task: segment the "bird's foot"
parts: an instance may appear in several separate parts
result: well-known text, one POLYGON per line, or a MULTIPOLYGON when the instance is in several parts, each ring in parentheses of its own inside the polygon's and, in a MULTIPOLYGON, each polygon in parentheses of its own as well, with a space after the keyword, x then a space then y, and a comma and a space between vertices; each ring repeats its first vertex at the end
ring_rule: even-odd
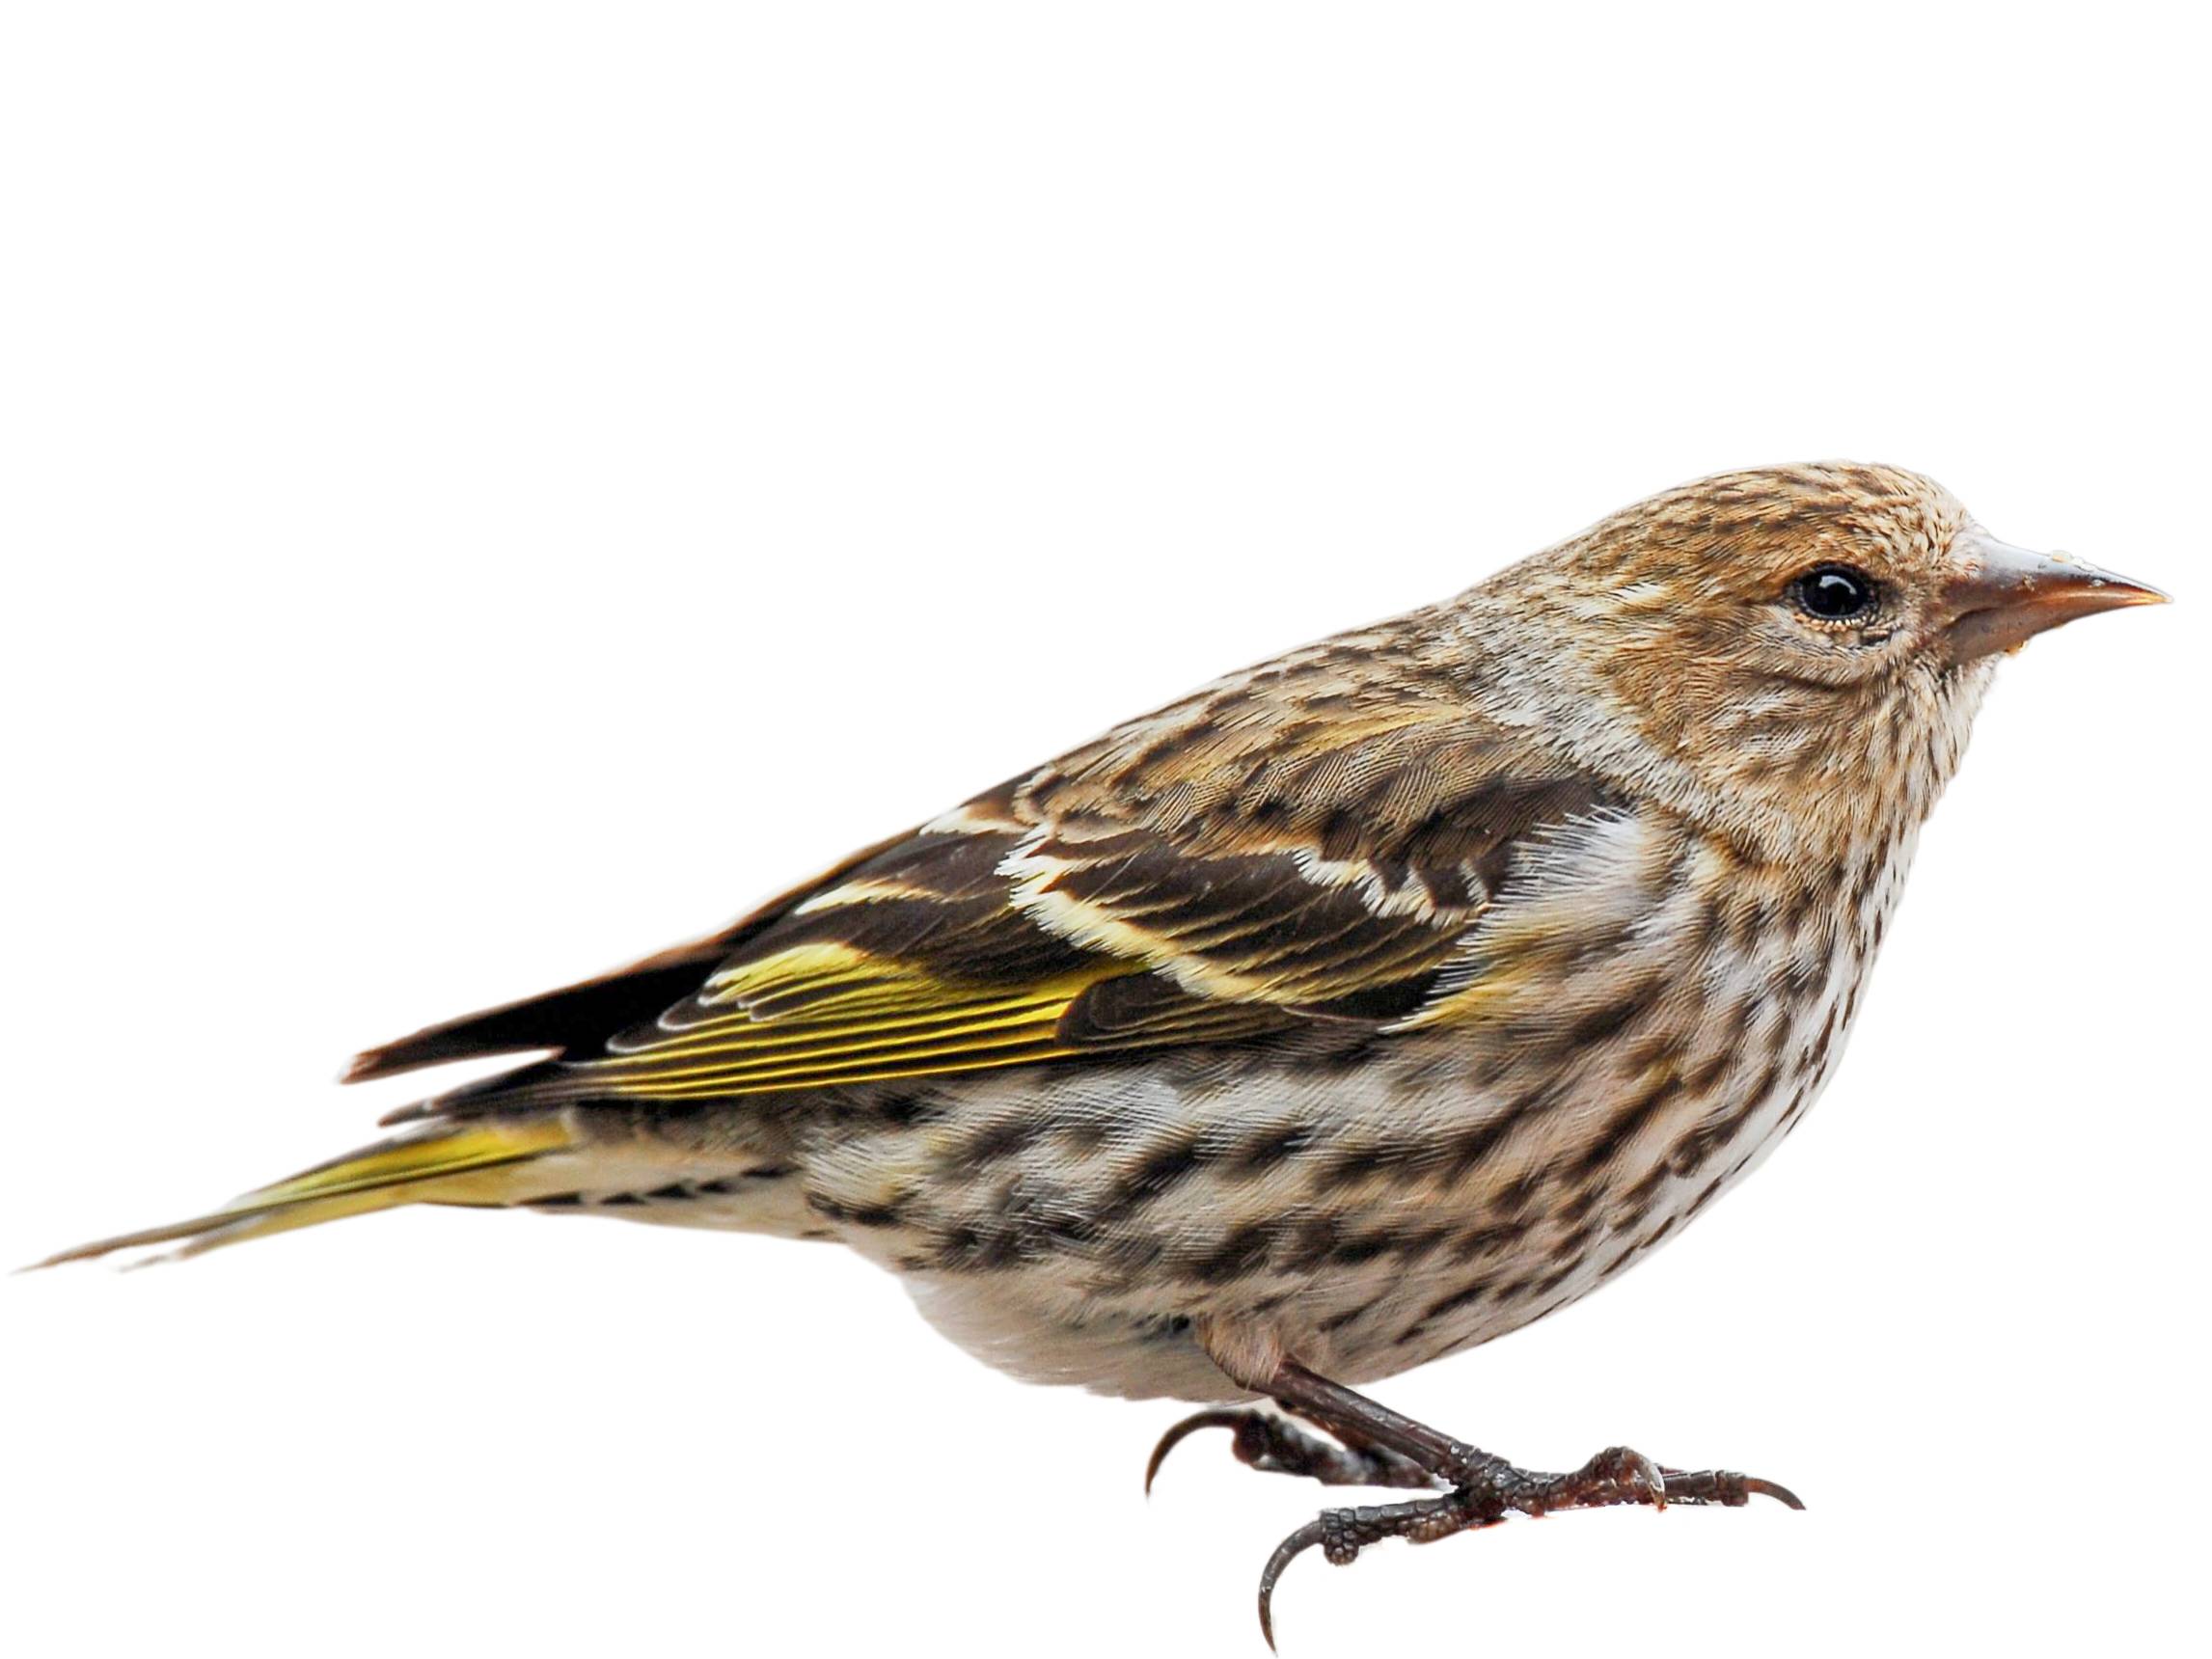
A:
POLYGON ((1272 1648, 1271 1594, 1282 1573, 1300 1554, 1318 1545, 1332 1564, 1349 1564, 1367 1545, 1397 1537, 1420 1543, 1498 1523, 1513 1512, 1540 1516, 1556 1510, 1639 1504, 1743 1505, 1756 1495, 1769 1496, 1795 1509, 1803 1507, 1791 1492, 1772 1482, 1730 1472, 1671 1470, 1624 1446, 1606 1450, 1570 1474, 1527 1471, 1410 1419, 1281 1354, 1262 1371, 1208 1347, 1231 1380, 1267 1397, 1335 1437, 1333 1443, 1268 1414, 1244 1409, 1204 1411, 1170 1429, 1154 1453, 1146 1484, 1167 1452, 1199 1427, 1228 1427, 1238 1456, 1257 1468, 1310 1476, 1331 1483, 1430 1485, 1433 1495, 1396 1504, 1329 1509, 1281 1541, 1263 1570, 1257 1601, 1261 1627, 1272 1648))
MULTIPOLYGON (((1804 1507, 1790 1491, 1773 1482, 1729 1471, 1669 1470, 1626 1447, 1602 1451, 1577 1470, 1561 1475, 1528 1471, 1471 1448, 1460 1448, 1438 1475, 1451 1488, 1437 1496, 1390 1505, 1329 1509, 1281 1541, 1264 1568, 1257 1596, 1262 1631, 1272 1648, 1271 1597, 1277 1580, 1295 1558, 1317 1545, 1331 1564, 1349 1564, 1368 1545, 1397 1537, 1420 1543, 1496 1524, 1512 1512, 1540 1516, 1558 1510, 1641 1504, 1663 1509, 1669 1503, 1741 1507, 1754 1495, 1771 1496, 1793 1509, 1804 1507)), ((1244 1456, 1241 1424, 1239 1455, 1244 1456)))
POLYGON ((1197 1429, 1218 1427, 1231 1429, 1234 1455, 1255 1469, 1315 1479, 1324 1484, 1433 1489, 1449 1483, 1411 1459, 1376 1446, 1326 1439, 1274 1413, 1254 1406, 1208 1409, 1188 1416, 1170 1428, 1158 1442, 1145 1470, 1145 1488, 1148 1494, 1161 1464, 1174 1448, 1197 1429))

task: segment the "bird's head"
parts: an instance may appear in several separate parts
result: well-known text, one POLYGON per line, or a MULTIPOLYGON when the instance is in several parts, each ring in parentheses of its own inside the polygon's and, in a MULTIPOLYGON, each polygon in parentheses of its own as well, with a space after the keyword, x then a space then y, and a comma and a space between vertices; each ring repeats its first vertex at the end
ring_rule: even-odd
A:
POLYGON ((1996 659, 2047 628, 2098 611, 2161 601, 2163 594, 2063 555, 2036 555, 1996 540, 1941 486, 1916 474, 1873 464, 1827 463, 1730 473, 1684 485, 1624 510, 1465 595, 1461 612, 1526 680, 1534 665, 1552 665, 1567 694, 1544 713, 1577 727, 1570 740, 1662 793, 1697 801, 1746 830, 1886 832, 1899 819, 1917 823, 1953 769, 1996 659))

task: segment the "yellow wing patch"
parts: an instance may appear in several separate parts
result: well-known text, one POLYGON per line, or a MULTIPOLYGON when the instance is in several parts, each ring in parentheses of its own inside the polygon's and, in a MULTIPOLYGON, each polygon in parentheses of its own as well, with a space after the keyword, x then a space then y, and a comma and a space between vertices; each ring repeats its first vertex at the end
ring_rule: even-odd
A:
POLYGON ((657 1099, 724 1097, 969 1071, 1064 1057, 1077 1050, 1057 1040, 1059 1021, 1078 997, 1103 980, 1138 970, 1137 965, 1106 962, 1024 986, 986 986, 949 981, 919 967, 837 942, 811 941, 728 966, 714 975, 694 1002, 609 1056, 576 1064, 579 1079, 594 1092, 657 1099))

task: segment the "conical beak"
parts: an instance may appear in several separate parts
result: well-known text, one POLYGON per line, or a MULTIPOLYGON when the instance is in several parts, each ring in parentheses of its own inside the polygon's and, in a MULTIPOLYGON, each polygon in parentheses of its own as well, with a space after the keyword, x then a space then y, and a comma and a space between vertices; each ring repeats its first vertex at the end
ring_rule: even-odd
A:
POLYGON ((1999 651, 2014 649, 2037 633, 2088 614, 2117 608, 2167 603, 2168 595, 2062 553, 2042 555, 1999 542, 1976 526, 1968 528, 1954 546, 1967 568, 1946 589, 1947 606, 1953 617, 1946 638, 1951 661, 1962 663, 1999 651))

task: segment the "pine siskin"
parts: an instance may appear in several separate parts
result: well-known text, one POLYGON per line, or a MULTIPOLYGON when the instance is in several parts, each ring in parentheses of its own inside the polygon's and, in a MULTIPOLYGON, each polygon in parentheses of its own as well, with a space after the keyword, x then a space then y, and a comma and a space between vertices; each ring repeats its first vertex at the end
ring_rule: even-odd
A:
POLYGON ((1886 467, 1830 464, 1722 475, 1640 503, 1454 599, 1245 669, 856 856, 724 931, 596 981, 430 1028, 360 1056, 353 1079, 492 1053, 553 1054, 394 1113, 399 1134, 186 1222, 96 1242, 53 1261, 184 1239, 179 1255, 403 1203, 505 1206, 841 1240, 903 1276, 924 1313, 955 1340, 1014 1373, 1135 1397, 1273 1401, 1334 1438, 1242 1406, 1201 1411, 1162 1440, 1221 1424, 1247 1463, 1339 1483, 1425 1488, 1408 1503, 1326 1511, 1276 1550, 1260 1591, 1311 1544, 1341 1563, 1380 1537, 1434 1538, 1520 1510, 1790 1495, 1740 1474, 1677 1472, 1618 1447, 1570 1475, 1531 1474, 1394 1413, 1349 1389, 1510 1331, 1587 1292, 1661 1242, 1755 1164, 1800 1119, 1834 1070, 1926 814, 1955 768, 1998 656, 2065 619, 2162 596, 2081 562, 1997 543, 1932 481, 1886 467))

